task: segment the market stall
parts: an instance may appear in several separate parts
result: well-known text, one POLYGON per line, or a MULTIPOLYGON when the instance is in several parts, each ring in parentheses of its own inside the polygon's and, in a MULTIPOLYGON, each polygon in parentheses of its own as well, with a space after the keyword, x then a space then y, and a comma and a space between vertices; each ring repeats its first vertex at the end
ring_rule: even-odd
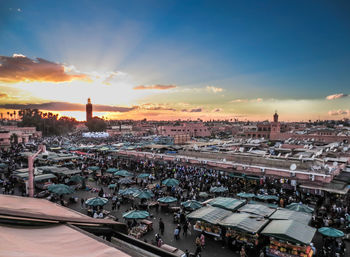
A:
POLYGON ((309 226, 293 220, 272 220, 269 224, 260 234, 270 237, 270 243, 267 249, 267 256, 276 257, 311 257, 313 254, 310 244, 315 234, 316 229, 309 226))
POLYGON ((259 232, 268 224, 269 220, 262 218, 264 217, 249 214, 247 213, 234 213, 219 222, 221 226, 226 228, 226 238, 228 239, 229 243, 235 241, 235 244, 244 245, 252 248, 256 247, 259 243, 259 232))
POLYGON ((152 221, 144 220, 151 215, 146 211, 137 210, 133 210, 123 214, 123 218, 131 220, 141 220, 137 225, 132 227, 129 232, 129 236, 130 235, 136 238, 140 238, 141 237, 149 231, 150 231, 153 225, 152 221))
POLYGON ((232 212, 227 210, 224 210, 217 207, 207 206, 199 209, 187 215, 188 220, 193 220, 196 222, 194 226, 194 230, 200 232, 204 231, 207 234, 217 237, 221 237, 221 229, 219 225, 220 221, 225 218, 232 214, 232 212))

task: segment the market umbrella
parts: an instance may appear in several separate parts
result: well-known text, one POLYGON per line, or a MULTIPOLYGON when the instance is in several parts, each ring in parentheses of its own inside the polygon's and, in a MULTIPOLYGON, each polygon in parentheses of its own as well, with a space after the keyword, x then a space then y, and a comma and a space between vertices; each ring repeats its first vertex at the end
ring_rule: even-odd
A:
POLYGON ((189 201, 182 202, 181 205, 186 208, 188 209, 195 210, 201 208, 203 206, 201 202, 194 200, 187 200, 189 201))
POLYGON ((138 192, 139 192, 141 191, 137 188, 128 188, 124 189, 119 190, 118 194, 119 193, 121 195, 132 195, 138 192))
POLYGON ((169 178, 162 181, 162 183, 163 185, 171 187, 172 186, 176 186, 180 183, 179 182, 177 179, 171 178, 169 178))
POLYGON ((212 187, 210 188, 210 192, 217 193, 227 192, 228 190, 228 188, 226 187, 220 186, 222 187, 212 187))
POLYGON ((157 200, 157 201, 161 203, 172 203, 177 201, 177 198, 169 196, 164 197, 160 198, 157 200))
POLYGON ((133 176, 133 174, 125 170, 120 170, 114 173, 115 176, 123 176, 124 177, 133 176))
POLYGON ((96 171, 100 169, 98 166, 89 166, 88 168, 89 170, 96 171))
POLYGON ((108 187, 108 188, 112 189, 110 188, 116 188, 117 185, 115 184, 109 184, 108 187))
POLYGON ((123 218, 128 219, 144 219, 150 216, 149 212, 145 211, 137 210, 133 210, 123 214, 123 218))
POLYGON ((249 193, 240 192, 242 193, 238 193, 237 196, 243 198, 252 198, 256 195, 255 194, 249 193))
POLYGON ((114 173, 118 171, 118 169, 114 168, 109 168, 105 171, 108 173, 114 173))
POLYGON ((6 168, 7 168, 8 165, 4 163, 0 163, 0 168, 3 168, 1 169, 6 168))
POLYGON ((300 212, 311 213, 313 213, 314 209, 308 206, 301 203, 292 203, 285 207, 288 209, 300 212))
POLYGON ((200 197, 206 198, 210 196, 209 195, 207 192, 200 192, 199 194, 199 198, 200 197))
POLYGON ((73 182, 77 183, 81 182, 84 178, 82 176, 78 175, 76 175, 72 176, 69 180, 69 182, 73 182))
POLYGON ((331 227, 322 227, 317 230, 323 235, 329 237, 337 238, 339 237, 343 237, 345 234, 341 231, 331 227))
POLYGON ((150 174, 148 173, 142 173, 137 176, 139 178, 149 178, 150 174))
POLYGON ((144 190, 146 191, 143 191, 137 192, 133 194, 133 197, 136 197, 142 199, 150 199, 155 196, 154 195, 151 191, 146 190, 148 191, 144 190))
POLYGON ((70 187, 64 184, 52 184, 48 186, 48 190, 53 193, 58 194, 56 195, 70 194, 74 192, 74 191, 75 190, 70 187))
POLYGON ((106 204, 107 204, 108 200, 107 198, 97 197, 93 197, 95 198, 91 198, 85 201, 85 204, 89 206, 102 206, 106 204))
POLYGON ((134 183, 134 181, 128 178, 122 178, 118 180, 118 183, 123 184, 130 184, 134 183))

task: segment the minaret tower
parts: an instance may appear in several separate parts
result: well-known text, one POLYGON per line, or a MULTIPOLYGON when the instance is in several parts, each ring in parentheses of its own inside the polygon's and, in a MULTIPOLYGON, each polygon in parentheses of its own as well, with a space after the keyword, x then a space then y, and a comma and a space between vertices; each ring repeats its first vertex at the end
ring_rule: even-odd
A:
POLYGON ((86 105, 86 121, 89 122, 92 118, 93 106, 92 108, 91 100, 92 99, 88 98, 88 103, 86 105))

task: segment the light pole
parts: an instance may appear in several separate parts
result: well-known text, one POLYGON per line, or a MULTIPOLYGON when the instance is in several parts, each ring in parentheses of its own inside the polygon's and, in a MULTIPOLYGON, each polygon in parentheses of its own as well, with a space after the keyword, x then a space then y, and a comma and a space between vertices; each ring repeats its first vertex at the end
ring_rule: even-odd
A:
POLYGON ((45 145, 42 144, 40 145, 38 150, 34 155, 28 156, 28 189, 29 197, 34 197, 34 168, 33 166, 35 158, 41 153, 45 153, 47 154, 45 145))

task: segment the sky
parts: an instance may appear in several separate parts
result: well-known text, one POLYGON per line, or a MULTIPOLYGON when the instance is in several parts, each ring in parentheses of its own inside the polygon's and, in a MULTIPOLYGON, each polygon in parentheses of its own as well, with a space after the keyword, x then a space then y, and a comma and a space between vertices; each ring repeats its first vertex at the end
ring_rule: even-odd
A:
POLYGON ((0 112, 6 117, 8 111, 23 108, 36 108, 75 117, 79 120, 85 120, 85 105, 89 96, 94 106, 94 115, 111 119, 141 119, 146 118, 150 120, 205 119, 271 120, 274 112, 278 112, 282 121, 293 121, 350 118, 350 1, 299 0, 287 1, 257 0, 253 1, 145 0, 54 1, 38 0, 32 1, 0 0, 0 112))

